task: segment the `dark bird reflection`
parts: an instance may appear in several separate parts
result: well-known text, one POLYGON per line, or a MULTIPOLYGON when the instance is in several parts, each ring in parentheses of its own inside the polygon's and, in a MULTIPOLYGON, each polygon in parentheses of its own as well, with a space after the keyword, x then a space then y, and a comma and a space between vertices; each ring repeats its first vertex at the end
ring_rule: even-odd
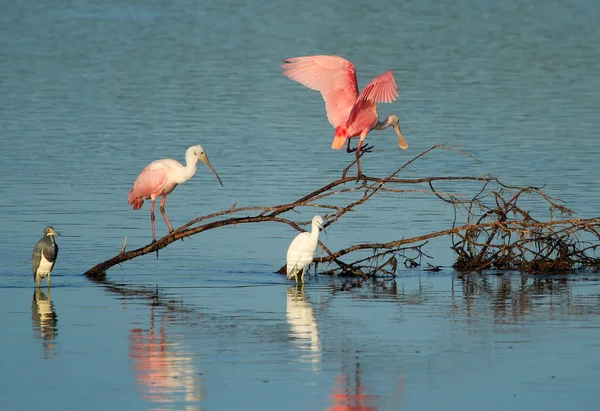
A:
POLYGON ((289 336, 298 349, 302 354, 299 361, 306 362, 310 362, 313 366, 314 370, 321 361, 322 353, 322 348, 315 314, 312 306, 304 292, 303 284, 297 284, 295 288, 287 287, 286 319, 290 327, 289 336))
POLYGON ((34 338, 38 338, 42 343, 44 357, 48 359, 54 357, 55 341, 58 332, 57 325, 57 315, 55 311, 54 306, 50 298, 50 288, 47 289, 47 296, 41 288, 37 287, 34 291, 31 308, 32 316, 32 327, 34 338))

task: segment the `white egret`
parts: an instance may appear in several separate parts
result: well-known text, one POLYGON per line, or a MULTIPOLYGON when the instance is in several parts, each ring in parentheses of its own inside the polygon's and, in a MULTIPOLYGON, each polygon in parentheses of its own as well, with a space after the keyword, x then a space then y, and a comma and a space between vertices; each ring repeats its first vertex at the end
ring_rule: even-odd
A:
POLYGON ((296 283, 298 283, 298 277, 301 272, 301 280, 304 284, 304 276, 306 268, 312 263, 317 247, 320 230, 324 230, 323 219, 320 215, 315 215, 312 220, 311 232, 304 232, 297 235, 288 248, 286 259, 287 263, 286 270, 288 279, 295 277, 296 283))

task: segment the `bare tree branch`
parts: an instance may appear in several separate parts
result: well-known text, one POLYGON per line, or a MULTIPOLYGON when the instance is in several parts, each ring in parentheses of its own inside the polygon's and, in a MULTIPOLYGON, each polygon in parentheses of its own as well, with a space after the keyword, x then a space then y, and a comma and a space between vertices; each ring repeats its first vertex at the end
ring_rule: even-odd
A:
POLYGON ((417 192, 429 194, 454 208, 453 227, 439 231, 384 243, 366 243, 352 245, 332 253, 323 243, 319 243, 326 255, 315 259, 316 264, 334 264, 323 274, 352 275, 361 277, 394 276, 402 260, 405 267, 420 267, 423 258, 431 258, 422 251, 428 240, 443 236, 452 237, 452 248, 458 257, 454 268, 468 272, 487 268, 514 269, 529 272, 596 267, 600 267, 596 252, 600 246, 600 218, 555 220, 554 213, 571 217, 574 212, 563 205, 564 201, 547 196, 539 187, 524 187, 510 186, 489 175, 479 176, 439 176, 403 179, 397 177, 401 172, 435 150, 442 149, 478 160, 469 154, 444 145, 434 145, 405 163, 386 178, 366 177, 361 178, 345 176, 350 164, 339 179, 325 185, 293 202, 274 206, 254 206, 238 207, 236 202, 229 209, 198 217, 155 242, 134 250, 125 251, 126 241, 119 254, 93 267, 85 273, 89 276, 104 276, 106 271, 113 266, 166 247, 176 241, 209 230, 232 225, 267 222, 279 222, 302 232, 301 226, 310 222, 297 222, 285 217, 299 208, 311 207, 324 210, 325 227, 330 226, 366 202, 379 192, 402 194, 408 192, 417 192), (550 210, 550 221, 542 221, 534 218, 531 212, 520 208, 518 203, 525 196, 550 210), (462 182, 468 185, 466 194, 446 190, 439 191, 435 186, 449 182, 462 182), (345 262, 340 259, 365 250, 370 251, 371 255, 358 258, 351 262, 345 262), (325 204, 318 202, 324 199, 334 200, 344 194, 344 204, 325 204), (422 186, 414 189, 396 188, 401 186, 416 184, 422 186), (585 234, 590 238, 583 242, 579 237, 585 234))

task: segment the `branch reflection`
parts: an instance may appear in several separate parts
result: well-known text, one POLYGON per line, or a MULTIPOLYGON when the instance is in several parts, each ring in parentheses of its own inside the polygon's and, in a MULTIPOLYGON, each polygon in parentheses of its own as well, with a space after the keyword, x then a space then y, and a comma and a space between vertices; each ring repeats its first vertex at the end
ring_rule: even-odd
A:
MULTIPOLYGON (((521 274, 505 274, 489 275, 479 274, 457 279, 462 289, 462 308, 467 319, 479 317, 484 302, 492 311, 494 322, 511 323, 517 323, 523 320, 528 316, 538 314, 543 312, 548 313, 559 312, 574 305, 585 303, 585 297, 580 301, 571 299, 573 292, 572 287, 575 282, 565 277, 538 277, 521 274)), ((597 307, 597 312, 600 312, 600 307, 597 307)))
POLYGON ((490 316, 493 322, 516 323, 523 321, 527 316, 545 314, 553 318, 584 314, 600 315, 600 304, 596 304, 600 294, 587 294, 580 285, 580 281, 593 282, 600 281, 599 277, 537 276, 508 272, 471 274, 461 277, 447 275, 430 277, 426 276, 416 278, 410 277, 395 279, 344 280, 332 283, 330 287, 330 299, 341 293, 348 293, 355 299, 386 301, 401 305, 424 305, 444 301, 448 289, 446 284, 448 280, 450 295, 449 314, 471 320, 481 321, 482 316, 490 316))

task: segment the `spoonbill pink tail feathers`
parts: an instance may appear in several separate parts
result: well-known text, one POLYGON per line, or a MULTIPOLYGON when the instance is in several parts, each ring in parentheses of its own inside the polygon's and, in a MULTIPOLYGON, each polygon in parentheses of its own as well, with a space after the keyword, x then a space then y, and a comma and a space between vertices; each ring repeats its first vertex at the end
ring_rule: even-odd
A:
POLYGON ((339 150, 343 148, 346 141, 346 137, 340 136, 335 136, 333 141, 332 144, 332 149, 336 149, 339 150))

